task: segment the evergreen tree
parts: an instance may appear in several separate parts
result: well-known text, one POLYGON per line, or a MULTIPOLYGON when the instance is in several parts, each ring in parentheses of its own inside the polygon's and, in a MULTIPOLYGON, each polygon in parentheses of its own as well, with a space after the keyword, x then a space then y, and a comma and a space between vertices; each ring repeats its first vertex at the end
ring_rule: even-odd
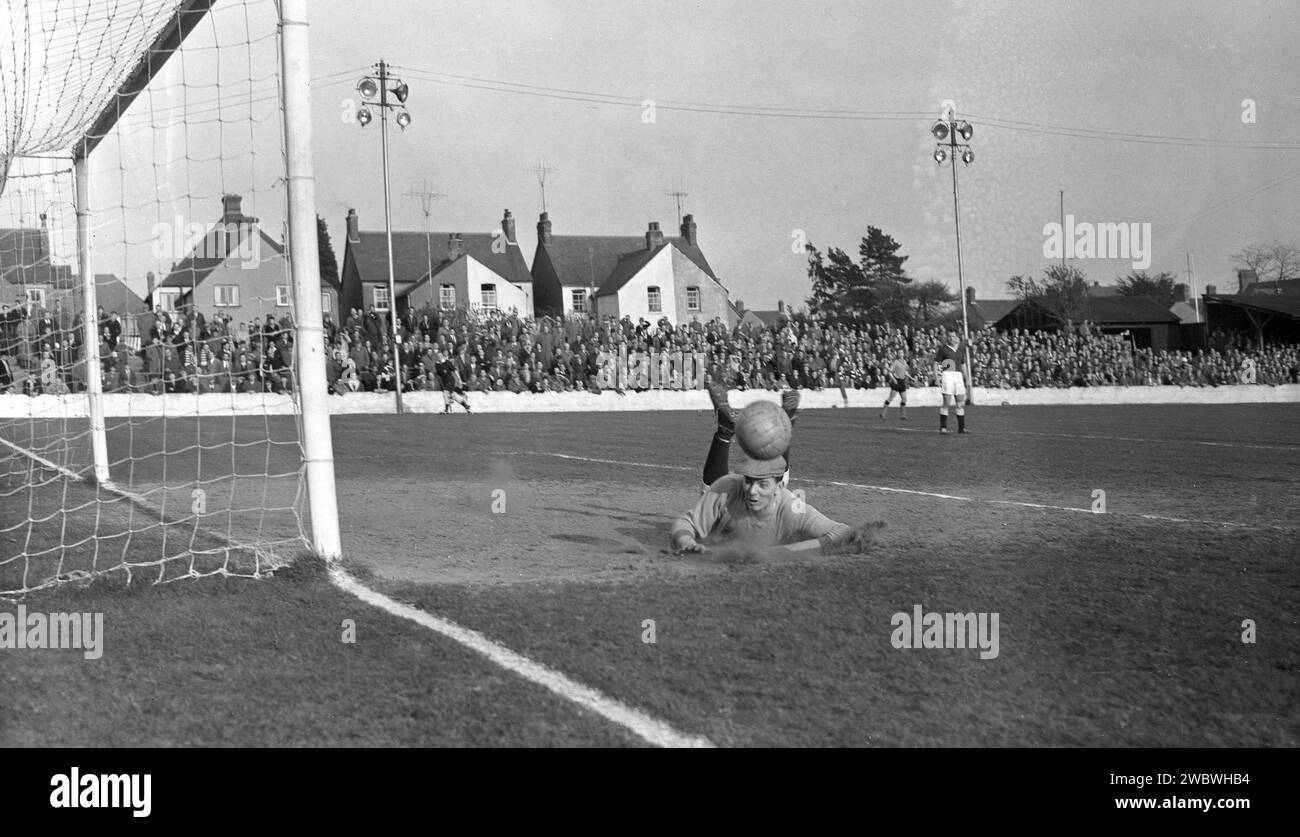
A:
POLYGON ((869 226, 867 236, 861 239, 858 262, 837 248, 830 248, 824 256, 810 242, 807 246, 808 256, 808 274, 812 282, 812 294, 807 301, 810 312, 820 314, 830 320, 851 319, 900 325, 910 323, 911 313, 907 288, 911 281, 902 267, 908 257, 897 255, 901 245, 878 228, 869 226))
POLYGON ((339 277, 338 262, 335 255, 325 219, 317 214, 317 232, 319 267, 322 280, 327 280, 337 284, 339 277))

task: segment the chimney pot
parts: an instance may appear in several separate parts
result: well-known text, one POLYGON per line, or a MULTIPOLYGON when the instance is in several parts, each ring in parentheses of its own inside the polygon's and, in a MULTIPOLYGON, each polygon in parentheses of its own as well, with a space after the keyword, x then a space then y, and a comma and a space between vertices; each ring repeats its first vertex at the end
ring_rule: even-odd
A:
POLYGON ((346 217, 346 228, 347 240, 354 244, 359 244, 358 217, 355 208, 349 208, 346 217))
POLYGON ((1251 285, 1258 281, 1258 276, 1256 271, 1248 269, 1239 269, 1237 273, 1239 285, 1239 293, 1244 291, 1251 285))
POLYGON ((503 232, 507 241, 511 243, 516 243, 516 223, 509 209, 505 209, 503 214, 502 227, 503 232))
POLYGON ((549 218, 549 212, 542 212, 539 216, 539 220, 537 225, 538 239, 541 244, 548 244, 552 243, 552 224, 549 218))
POLYGON ((690 246, 698 246, 698 237, 697 226, 691 214, 687 214, 682 221, 680 232, 682 237, 690 246))
POLYGON ((648 229, 645 235, 647 250, 654 250, 664 242, 664 236, 658 221, 651 221, 649 225, 648 229))
POLYGON ((244 217, 241 209, 242 197, 237 194, 225 194, 222 198, 223 209, 222 224, 233 224, 237 225, 244 221, 244 217))

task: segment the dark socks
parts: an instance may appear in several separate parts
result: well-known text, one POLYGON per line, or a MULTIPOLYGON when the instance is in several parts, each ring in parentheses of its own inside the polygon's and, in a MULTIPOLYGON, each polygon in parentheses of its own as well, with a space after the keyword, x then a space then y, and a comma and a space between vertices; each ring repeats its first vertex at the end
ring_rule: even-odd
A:
POLYGON ((729 473, 729 456, 732 433, 720 428, 714 434, 707 457, 702 478, 705 485, 711 485, 717 480, 729 473))

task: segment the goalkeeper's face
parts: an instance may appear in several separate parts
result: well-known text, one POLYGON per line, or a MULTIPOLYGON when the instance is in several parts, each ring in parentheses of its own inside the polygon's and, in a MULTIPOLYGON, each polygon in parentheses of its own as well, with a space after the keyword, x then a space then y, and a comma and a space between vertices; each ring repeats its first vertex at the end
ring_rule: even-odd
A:
POLYGON ((745 493, 747 506, 751 512, 760 513, 768 509, 771 505, 775 496, 778 484, 777 479, 772 477, 756 478, 745 477, 745 493))

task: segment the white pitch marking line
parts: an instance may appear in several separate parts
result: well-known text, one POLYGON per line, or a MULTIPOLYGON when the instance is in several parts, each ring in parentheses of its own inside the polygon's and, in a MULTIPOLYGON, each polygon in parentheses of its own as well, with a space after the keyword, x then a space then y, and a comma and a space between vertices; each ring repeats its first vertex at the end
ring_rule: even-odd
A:
MULTIPOLYGON (((981 435, 1022 435, 1107 441, 1121 441, 1145 443, 1176 444, 1191 444, 1204 446, 1282 451, 1300 454, 1300 446, 1278 446, 1182 439, 1159 439, 1117 436, 1106 436, 1028 431, 994 430, 981 431, 981 435)), ((933 430, 914 427, 882 427, 877 424, 876 429, 896 432, 933 433, 933 430)))
MULTIPOLYGON (((661 747, 684 748, 710 748, 715 746, 705 738, 686 735, 641 711, 624 704, 503 646, 477 632, 413 607, 399 603, 362 585, 354 578, 337 567, 330 567, 330 577, 335 585, 365 602, 389 613, 412 621, 447 637, 483 655, 493 662, 532 682, 543 686, 561 697, 585 707, 606 719, 628 729, 649 743, 661 747)), ((79 474, 0 438, 0 443, 69 477, 80 479, 79 474)), ((127 498, 139 499, 134 495, 103 482, 106 488, 127 498)))
MULTIPOLYGON (((1083 508, 1005 500, 976 498, 910 489, 826 480, 812 480, 800 478, 801 482, 853 488, 890 493, 897 493, 963 502, 984 503, 1080 513, 1097 514, 1089 508, 1083 508)), ((1182 518, 1150 514, 1123 512, 1106 512, 1112 516, 1135 517, 1157 521, 1241 528, 1266 528, 1284 531, 1291 531, 1288 527, 1266 524, 1252 524, 1212 520, 1182 518)), ((687 467, 594 458, 556 453, 529 451, 525 452, 513 451, 509 455, 544 456, 602 464, 686 471, 695 470, 687 467)))
POLYGON ((543 686, 560 697, 583 706, 604 718, 629 730, 650 744, 662 747, 685 748, 710 748, 715 746, 705 738, 686 735, 641 711, 603 694, 508 648, 475 631, 411 606, 397 602, 365 586, 337 566, 330 567, 330 579, 341 589, 390 614, 407 619, 449 638, 488 658, 492 662, 536 684, 543 686))

